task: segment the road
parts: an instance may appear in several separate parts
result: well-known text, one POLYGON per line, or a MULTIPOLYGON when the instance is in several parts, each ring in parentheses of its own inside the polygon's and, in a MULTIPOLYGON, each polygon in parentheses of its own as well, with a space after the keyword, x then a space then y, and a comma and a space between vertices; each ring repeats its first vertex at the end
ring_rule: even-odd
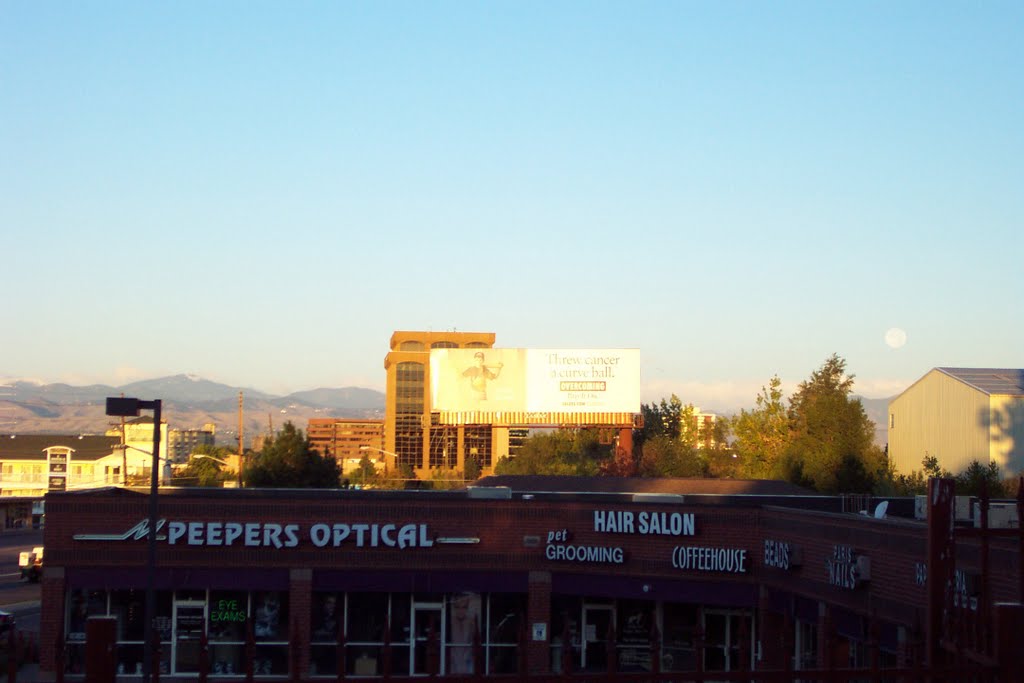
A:
POLYGON ((0 533, 0 609, 14 613, 18 630, 38 634, 40 615, 40 584, 27 582, 21 579, 18 567, 18 559, 21 551, 29 551, 34 547, 43 545, 43 530, 6 530, 0 533))

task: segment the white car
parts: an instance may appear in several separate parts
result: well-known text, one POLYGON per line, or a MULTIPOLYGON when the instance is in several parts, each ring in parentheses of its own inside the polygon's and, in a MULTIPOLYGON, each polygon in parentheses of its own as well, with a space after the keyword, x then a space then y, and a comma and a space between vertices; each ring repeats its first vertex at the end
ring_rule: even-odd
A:
POLYGON ((32 552, 26 551, 21 552, 19 556, 19 566, 22 578, 26 578, 32 582, 38 582, 42 576, 43 568, 43 546, 33 548, 32 552))

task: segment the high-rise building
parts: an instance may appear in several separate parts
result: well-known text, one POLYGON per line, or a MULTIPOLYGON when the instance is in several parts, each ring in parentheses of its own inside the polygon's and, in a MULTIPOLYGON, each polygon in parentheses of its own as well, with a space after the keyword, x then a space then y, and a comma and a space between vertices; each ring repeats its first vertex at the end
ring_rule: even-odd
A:
POLYGON ((190 454, 200 446, 215 446, 215 424, 206 424, 202 429, 169 429, 167 433, 166 457, 173 463, 183 463, 187 461, 190 454))
POLYGON ((391 336, 390 349, 384 363, 387 375, 386 398, 385 449, 396 454, 398 465, 408 465, 419 475, 427 475, 432 468, 464 470, 466 458, 474 458, 484 473, 489 472, 501 457, 508 455, 508 427, 493 427, 489 424, 444 425, 431 415, 430 350, 441 348, 493 348, 496 334, 479 332, 455 332, 397 331, 391 336))

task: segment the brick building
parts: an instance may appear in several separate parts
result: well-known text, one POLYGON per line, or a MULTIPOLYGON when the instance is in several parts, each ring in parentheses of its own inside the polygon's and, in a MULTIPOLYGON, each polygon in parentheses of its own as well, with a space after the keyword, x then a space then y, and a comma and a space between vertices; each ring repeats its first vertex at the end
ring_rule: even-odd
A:
POLYGON ((330 418, 311 418, 307 425, 307 435, 311 449, 325 456, 332 457, 337 460, 344 476, 358 467, 361 460, 365 455, 373 461, 379 462, 382 469, 387 460, 384 445, 384 420, 330 418))
MULTIPOLYGON (((913 509, 912 501, 891 501, 886 518, 843 511, 843 499, 805 495, 781 482, 527 478, 503 480, 461 491, 315 491, 176 489, 161 491, 154 579, 162 678, 195 678, 201 665, 202 637, 209 638, 209 673, 240 676, 250 665, 254 677, 336 680, 339 661, 348 675, 556 673, 563 670, 674 671, 867 666, 873 656, 882 667, 939 661, 944 634, 990 629, 980 639, 995 648, 1009 629, 993 631, 992 605, 1019 601, 1019 531, 983 537, 966 528, 943 550, 944 508, 937 502, 928 510, 935 524, 892 514, 913 509)), ((148 496, 131 490, 113 489, 48 494, 41 627, 41 669, 52 676, 60 660, 70 678, 83 674, 86 617, 112 616, 118 670, 128 675, 140 670, 146 569, 148 496)))

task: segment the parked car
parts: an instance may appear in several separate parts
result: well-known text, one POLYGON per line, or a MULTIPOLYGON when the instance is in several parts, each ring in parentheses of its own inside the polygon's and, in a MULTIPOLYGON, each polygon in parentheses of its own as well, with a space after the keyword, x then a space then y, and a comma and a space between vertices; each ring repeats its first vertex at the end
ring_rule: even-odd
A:
POLYGON ((4 610, 0 610, 0 642, 6 643, 8 636, 8 632, 15 628, 15 618, 13 614, 4 610))
POLYGON ((26 551, 21 552, 19 556, 19 567, 21 574, 21 578, 27 579, 31 582, 37 582, 41 579, 43 571, 43 546, 33 548, 32 552, 26 551))
POLYGON ((17 668, 20 668, 24 661, 24 652, 17 652, 17 645, 13 651, 11 648, 11 640, 12 634, 16 636, 15 629, 15 618, 13 614, 6 611, 0 610, 0 670, 7 671, 9 659, 13 652, 17 654, 17 668))

